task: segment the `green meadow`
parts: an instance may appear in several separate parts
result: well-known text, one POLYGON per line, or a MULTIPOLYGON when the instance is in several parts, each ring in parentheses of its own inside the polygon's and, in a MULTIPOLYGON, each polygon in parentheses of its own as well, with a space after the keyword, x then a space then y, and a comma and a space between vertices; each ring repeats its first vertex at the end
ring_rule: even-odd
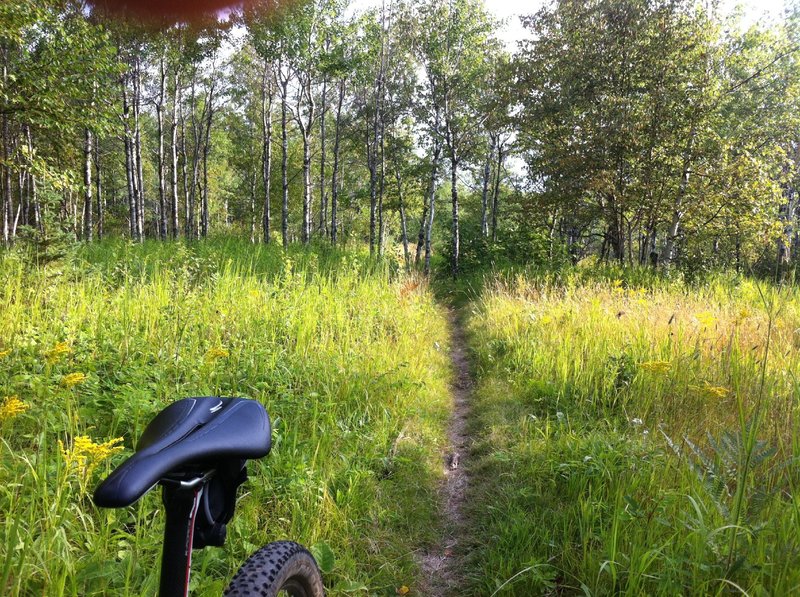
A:
POLYGON ((800 437, 798 430, 800 296, 794 288, 781 289, 743 278, 718 277, 700 286, 668 281, 642 272, 611 269, 603 274, 578 268, 555 276, 522 276, 491 280, 470 308, 469 332, 477 379, 473 423, 476 442, 470 505, 470 538, 473 542, 467 594, 698 595, 791 595, 800 588, 800 501, 797 496, 800 437))
POLYGON ((184 396, 211 395, 246 396, 263 402, 273 420, 273 450, 267 458, 249 465, 250 479, 240 497, 225 547, 195 552, 192 595, 218 595, 248 554, 268 541, 289 538, 310 546, 321 563, 330 595, 371 592, 388 595, 415 580, 414 552, 433 540, 439 523, 435 490, 441 474, 439 455, 449 412, 449 359, 445 320, 425 284, 400 276, 354 252, 254 247, 245 241, 221 240, 198 244, 175 244, 110 242, 82 248, 72 257, 35 268, 12 252, 0 257, 0 404, 0 593, 7 595, 143 595, 157 592, 163 517, 159 490, 128 510, 100 511, 90 500, 92 490, 105 473, 131 453, 144 426, 165 405, 184 396))

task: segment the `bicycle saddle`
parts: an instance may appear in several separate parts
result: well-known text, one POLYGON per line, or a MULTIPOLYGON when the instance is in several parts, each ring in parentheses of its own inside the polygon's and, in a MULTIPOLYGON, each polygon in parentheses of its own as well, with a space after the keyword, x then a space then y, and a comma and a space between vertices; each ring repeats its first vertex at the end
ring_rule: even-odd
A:
POLYGON ((202 472, 215 469, 221 463, 261 458, 269 452, 271 445, 271 430, 269 417, 263 405, 253 399, 202 397, 182 399, 166 407, 151 421, 142 434, 135 453, 110 474, 96 489, 93 497, 95 504, 101 507, 118 508, 131 505, 167 475, 193 471, 202 472))

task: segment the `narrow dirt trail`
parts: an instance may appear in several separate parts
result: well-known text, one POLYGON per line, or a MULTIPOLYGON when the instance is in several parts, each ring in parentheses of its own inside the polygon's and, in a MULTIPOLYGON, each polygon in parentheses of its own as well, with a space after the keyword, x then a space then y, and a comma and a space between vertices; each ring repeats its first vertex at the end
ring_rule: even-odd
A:
POLYGON ((463 560, 465 556, 463 541, 464 514, 463 509, 469 477, 466 465, 470 450, 467 428, 474 384, 471 376, 467 351, 467 343, 462 322, 459 315, 454 309, 450 309, 449 316, 451 343, 451 356, 454 378, 451 388, 453 408, 448 431, 448 445, 442 457, 445 479, 440 489, 441 510, 444 518, 443 534, 438 543, 420 557, 422 578, 418 594, 433 597, 443 597, 457 594, 462 582, 463 560))

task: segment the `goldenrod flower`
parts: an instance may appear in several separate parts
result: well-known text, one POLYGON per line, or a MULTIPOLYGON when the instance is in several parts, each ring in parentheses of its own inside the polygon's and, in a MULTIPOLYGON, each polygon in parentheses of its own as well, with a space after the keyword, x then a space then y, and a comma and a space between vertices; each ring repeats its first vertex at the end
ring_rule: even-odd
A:
POLYGON ((29 407, 16 396, 7 396, 0 407, 0 422, 8 420, 26 411, 29 407))
POLYGON ((79 436, 74 438, 71 448, 67 449, 61 440, 58 441, 61 454, 68 472, 75 471, 87 478, 91 475, 96 466, 111 456, 123 450, 122 446, 116 445, 122 442, 124 438, 115 438, 100 444, 95 443, 87 436, 79 436))
POLYGON ((740 310, 735 320, 735 323, 738 324, 748 318, 752 315, 751 311, 745 307, 740 310))
POLYGON ((728 388, 721 386, 715 386, 706 381, 703 386, 690 385, 689 389, 708 398, 717 399, 722 399, 726 397, 730 394, 730 390, 728 388))
POLYGON ((713 326, 716 321, 716 317, 710 312, 706 311, 698 314, 695 316, 697 320, 701 327, 706 328, 713 326))
POLYGON ((12 351, 10 350, 12 349, 8 349, 4 350, 0 350, 0 359, 4 358, 10 355, 12 351))
POLYGON ((647 361, 639 364, 640 368, 645 371, 662 374, 669 372, 671 369, 671 363, 668 361, 647 361))
POLYGON ((205 360, 207 363, 211 363, 219 359, 229 357, 229 351, 221 347, 214 347, 207 352, 205 356, 205 360))
POLYGON ((48 363, 52 364, 59 361, 63 357, 71 352, 71 348, 69 344, 65 342, 59 342, 52 348, 44 353, 46 359, 48 363))
POLYGON ((81 384, 86 381, 87 377, 84 373, 80 372, 75 372, 67 375, 63 377, 61 382, 64 387, 70 388, 81 384))

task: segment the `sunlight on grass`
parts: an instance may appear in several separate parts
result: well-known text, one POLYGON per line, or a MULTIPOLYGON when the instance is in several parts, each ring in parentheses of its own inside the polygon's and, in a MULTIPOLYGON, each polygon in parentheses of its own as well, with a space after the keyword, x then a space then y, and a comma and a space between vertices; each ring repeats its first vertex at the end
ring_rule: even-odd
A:
POLYGON ((253 464, 225 546, 195 553, 192 595, 217 595, 248 554, 268 541, 287 538, 333 551, 335 564, 325 580, 332 596, 360 586, 386 593, 414 582, 413 550, 433 539, 438 523, 436 485, 442 472, 438 457, 448 413, 447 327, 425 284, 404 279, 356 254, 328 251, 283 251, 224 239, 197 245, 113 242, 84 248, 75 260, 33 269, 10 253, 0 261, 0 355, 0 463, 0 593, 14 595, 138 595, 155 593, 163 518, 159 492, 152 492, 137 506, 121 511, 99 511, 88 497, 99 478, 131 451, 146 423, 171 400, 194 395, 238 395, 262 400, 274 421, 273 451, 268 458, 253 464))
POLYGON ((486 430, 477 447, 471 517, 476 544, 471 594, 534 594, 569 591, 591 594, 707 594, 741 590, 751 595, 788 594, 800 587, 798 473, 797 403, 800 390, 796 376, 800 363, 800 296, 794 291, 760 288, 752 281, 717 281, 699 290, 664 281, 637 288, 620 280, 539 282, 522 276, 490 287, 474 309, 469 326, 479 376, 475 426, 486 430))

